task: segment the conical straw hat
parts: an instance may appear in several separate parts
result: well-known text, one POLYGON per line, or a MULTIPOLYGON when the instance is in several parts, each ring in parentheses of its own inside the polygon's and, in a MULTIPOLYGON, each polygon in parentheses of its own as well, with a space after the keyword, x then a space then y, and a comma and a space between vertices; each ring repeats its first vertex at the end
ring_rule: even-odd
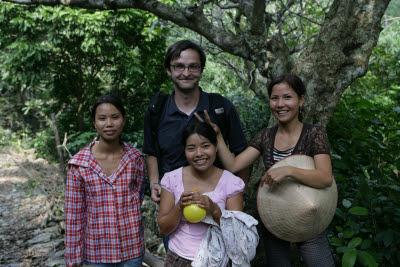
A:
MULTIPOLYGON (((336 183, 334 178, 331 187, 320 189, 315 189, 300 183, 289 177, 277 185, 271 188, 266 184, 259 186, 257 197, 257 206, 260 217, 266 228, 273 234, 279 238, 291 242, 300 242, 308 240, 316 236, 325 230, 328 226, 333 218, 336 209, 338 196, 336 183)), ((281 160, 274 164, 271 168, 275 168, 285 166, 291 166, 304 169, 315 169, 314 158, 304 155, 292 155, 281 160)))

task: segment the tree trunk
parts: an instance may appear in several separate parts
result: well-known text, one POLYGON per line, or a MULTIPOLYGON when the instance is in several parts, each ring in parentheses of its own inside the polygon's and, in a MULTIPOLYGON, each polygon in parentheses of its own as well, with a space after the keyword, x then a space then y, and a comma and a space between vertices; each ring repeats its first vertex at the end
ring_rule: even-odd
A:
POLYGON ((389 0, 373 1, 337 1, 333 3, 317 38, 312 44, 304 49, 293 66, 292 71, 302 78, 306 85, 307 91, 305 105, 305 121, 322 125, 326 125, 331 117, 337 104, 346 88, 357 78, 364 76, 367 71, 369 59, 373 49, 376 45, 381 31, 381 20, 390 1, 389 0))
POLYGON ((56 147, 59 158, 59 167, 64 176, 64 185, 66 182, 65 169, 65 165, 64 156, 61 148, 61 144, 59 134, 55 117, 55 113, 51 113, 51 117, 54 134, 55 135, 56 147))
POLYGON ((78 128, 80 133, 83 133, 84 129, 84 120, 83 109, 83 105, 84 104, 80 103, 79 102, 77 115, 78 117, 78 128))

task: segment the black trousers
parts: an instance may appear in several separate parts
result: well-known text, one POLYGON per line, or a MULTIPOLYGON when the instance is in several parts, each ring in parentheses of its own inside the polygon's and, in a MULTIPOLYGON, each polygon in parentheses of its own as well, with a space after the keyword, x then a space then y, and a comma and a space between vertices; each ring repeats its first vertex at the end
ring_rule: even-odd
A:
MULTIPOLYGON (((307 267, 328 267, 335 266, 329 243, 325 235, 325 231, 317 236, 309 240, 302 242, 296 243, 296 244, 300 251, 303 259, 307 267)), ((291 243, 278 238, 269 232, 268 230, 264 229, 264 243, 267 256, 268 265, 266 266, 273 267, 291 267, 290 261, 291 247, 291 243)))

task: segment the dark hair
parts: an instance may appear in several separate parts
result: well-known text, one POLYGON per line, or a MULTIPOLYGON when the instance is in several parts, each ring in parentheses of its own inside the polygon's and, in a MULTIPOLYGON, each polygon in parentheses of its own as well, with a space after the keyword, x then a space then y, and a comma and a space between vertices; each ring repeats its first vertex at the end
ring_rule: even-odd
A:
POLYGON ((113 105, 119 110, 123 117, 125 117, 126 113, 126 112, 121 100, 117 96, 113 95, 109 94, 111 95, 106 95, 99 97, 97 101, 93 104, 91 111, 91 117, 93 121, 95 119, 96 111, 97 107, 102 104, 104 103, 108 103, 113 105))
POLYGON ((170 70, 170 64, 172 60, 179 58, 180 55, 182 51, 184 51, 188 49, 192 49, 197 51, 199 55, 201 64, 201 69, 203 70, 205 66, 206 61, 206 57, 205 54, 200 46, 189 40, 182 40, 175 43, 168 48, 164 63, 164 68, 170 70))
POLYGON ((299 98, 303 95, 305 94, 305 88, 304 84, 300 78, 298 76, 290 74, 285 74, 276 78, 269 84, 268 89, 268 93, 269 97, 270 97, 272 93, 272 89, 274 85, 286 82, 291 88, 295 91, 299 98))
POLYGON ((193 134, 197 134, 202 136, 208 139, 212 144, 216 146, 217 144, 217 136, 214 130, 211 125, 205 122, 199 122, 191 124, 185 128, 182 134, 182 138, 181 141, 184 147, 185 145, 186 147, 186 142, 189 137, 193 134))
MULTIPOLYGON (((269 97, 271 97, 273 85, 274 87, 276 84, 285 83, 286 83, 295 91, 299 98, 305 94, 306 90, 305 91, 305 86, 303 82, 298 76, 291 74, 287 73, 276 78, 269 84, 268 89, 268 93, 269 97)), ((299 121, 303 121, 303 116, 304 110, 301 106, 299 109, 298 117, 299 121)))

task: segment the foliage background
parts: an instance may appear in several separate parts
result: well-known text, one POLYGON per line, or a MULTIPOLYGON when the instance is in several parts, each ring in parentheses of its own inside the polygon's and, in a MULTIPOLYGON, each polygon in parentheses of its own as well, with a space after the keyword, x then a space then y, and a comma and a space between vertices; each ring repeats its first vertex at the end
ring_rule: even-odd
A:
MULTIPOLYGON (((140 149, 143 138, 142 124, 145 107, 154 92, 160 90, 169 92, 172 87, 162 66, 166 47, 177 39, 193 37, 193 33, 180 29, 168 27, 152 15, 136 10, 103 11, 74 9, 63 7, 21 6, 0 2, 0 77, 0 147, 15 144, 27 147, 35 147, 41 156, 56 162, 57 154, 50 115, 54 112, 61 138, 68 132, 67 148, 73 155, 97 136, 90 123, 90 105, 98 96, 108 93, 115 93, 123 99, 129 115, 123 138, 140 149)), ((350 266, 400 266, 400 185, 399 178, 400 158, 400 38, 398 33, 400 28, 400 1, 392 1, 387 11, 380 40, 372 55, 368 74, 354 83, 344 95, 327 127, 331 146, 334 174, 338 185, 339 201, 336 215, 327 231, 337 265, 350 266)), ((222 93, 232 100, 238 110, 248 139, 254 136, 259 130, 267 125, 270 115, 266 99, 256 97, 235 71, 219 64, 218 55, 209 57, 201 85, 206 91, 222 93)), ((239 59, 231 59, 239 66, 243 66, 239 59)), ((302 267, 302 262, 298 261, 297 265, 302 267)))

